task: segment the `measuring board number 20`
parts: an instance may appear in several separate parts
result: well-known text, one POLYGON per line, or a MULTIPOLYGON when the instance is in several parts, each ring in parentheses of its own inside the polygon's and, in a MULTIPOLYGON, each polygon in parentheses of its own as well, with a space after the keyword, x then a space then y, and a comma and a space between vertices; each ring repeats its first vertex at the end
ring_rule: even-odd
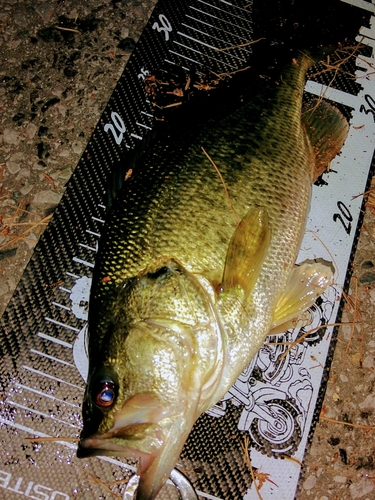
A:
POLYGON ((349 210, 343 202, 339 201, 337 203, 338 210, 339 208, 340 213, 336 213, 333 215, 333 219, 335 222, 340 221, 344 228, 347 234, 349 235, 351 231, 353 218, 349 210))
POLYGON ((366 106, 362 104, 359 111, 362 113, 363 111, 366 115, 370 113, 371 113, 375 123, 375 100, 368 94, 366 94, 364 98, 368 106, 368 108, 364 107, 366 106))
POLYGON ((104 125, 104 128, 105 132, 111 131, 116 143, 118 145, 122 142, 123 136, 126 130, 126 127, 120 115, 116 112, 112 112, 111 115, 111 119, 113 123, 108 123, 104 125))

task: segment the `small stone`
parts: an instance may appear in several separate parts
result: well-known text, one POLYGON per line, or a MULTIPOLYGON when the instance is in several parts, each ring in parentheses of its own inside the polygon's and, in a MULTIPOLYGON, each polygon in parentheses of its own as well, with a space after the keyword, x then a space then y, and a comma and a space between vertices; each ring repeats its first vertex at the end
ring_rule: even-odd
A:
POLYGON ((30 176, 30 172, 29 168, 21 168, 17 176, 17 180, 23 178, 29 178, 30 176))
POLYGON ((6 166, 10 174, 15 174, 19 172, 21 168, 20 164, 12 161, 7 160, 9 161, 6 161, 6 166))
POLYGON ((74 142, 72 145, 72 150, 73 148, 74 153, 78 154, 82 154, 83 148, 82 143, 78 142, 74 142))
POLYGON ((11 49, 16 49, 22 42, 22 40, 11 40, 10 42, 9 40, 8 47, 11 49))
POLYGON ((368 260, 364 261, 361 265, 361 267, 364 269, 370 269, 374 267, 374 265, 372 261, 368 260))
POLYGON ((352 499, 362 498, 363 497, 374 490, 375 486, 373 482, 371 480, 364 478, 361 479, 361 480, 357 482, 350 485, 349 489, 352 499))
POLYGON ((11 290, 14 290, 16 286, 16 280, 14 276, 11 276, 7 281, 8 285, 11 290))
POLYGON ((337 419, 337 412, 336 412, 334 407, 326 406, 326 411, 325 415, 328 419, 329 418, 337 419))
POLYGON ((69 180, 72 174, 72 171, 70 167, 64 169, 59 172, 58 173, 58 179, 65 181, 69 180))
POLYGON ((352 327, 351 325, 343 324, 341 326, 341 330, 343 334, 344 338, 344 340, 349 340, 352 334, 352 327))
POLYGON ((71 12, 67 13, 67 17, 68 19, 72 19, 77 20, 79 16, 78 12, 76 8, 74 8, 71 12))
POLYGON ((22 152, 19 152, 12 154, 9 159, 12 161, 17 162, 22 162, 25 158, 24 152, 23 154, 22 152))
POLYGON ((13 17, 15 24, 22 27, 27 26, 28 22, 28 16, 27 16, 20 10, 14 14, 13 17))
POLYGON ((372 288, 369 293, 370 295, 371 300, 374 304, 375 302, 375 288, 372 288))
POLYGON ((59 112, 61 116, 65 117, 67 112, 67 108, 66 106, 62 104, 58 104, 56 107, 57 111, 59 112))
POLYGON ((45 166, 44 166, 38 161, 37 161, 33 163, 32 168, 35 170, 44 170, 45 166))
POLYGON ((375 395, 371 394, 369 394, 362 403, 358 404, 361 409, 368 410, 375 410, 375 395))
POLYGON ((37 193, 34 197, 34 202, 37 203, 44 203, 48 204, 57 205, 61 199, 61 195, 58 193, 52 190, 44 190, 46 191, 41 191, 37 193))
POLYGON ((33 189, 34 185, 32 184, 28 185, 26 185, 19 189, 21 190, 19 190, 24 196, 26 195, 33 189))
POLYGON ((348 382, 349 378, 343 373, 341 373, 340 376, 340 380, 343 382, 348 382))
POLYGON ((318 477, 322 476, 320 475, 325 472, 324 468, 323 467, 319 467, 316 471, 316 476, 318 477))
POLYGON ((48 3, 43 3, 45 4, 40 4, 35 10, 39 15, 46 23, 49 22, 52 16, 54 9, 52 5, 48 3))
POLYGON ((312 474, 313 475, 308 476, 306 480, 305 480, 303 484, 303 488, 306 490, 310 490, 310 489, 314 488, 314 487, 316 483, 316 476, 312 474))
POLYGON ((12 198, 7 198, 7 204, 11 205, 16 206, 17 204, 16 200, 12 198))
POLYGON ((29 139, 33 139, 37 131, 37 126, 34 124, 33 123, 29 123, 26 128, 26 138, 29 139))
POLYGON ((362 274, 359 279, 360 284, 365 285, 372 285, 375 281, 375 272, 369 271, 367 271, 362 274))
POLYGON ((140 6, 134 6, 132 9, 132 14, 133 14, 135 18, 140 19, 144 16, 144 9, 142 5, 138 5, 140 6))
POLYGON ((70 155, 70 151, 67 149, 63 149, 59 154, 60 157, 68 157, 70 155))
POLYGON ((5 128, 4 131, 3 136, 4 142, 8 143, 9 144, 18 144, 21 142, 22 134, 13 129, 7 128, 5 128))
POLYGON ((344 484, 346 483, 347 479, 345 476, 341 476, 337 475, 338 476, 334 476, 333 479, 334 482, 344 484))
POLYGON ((121 35, 120 35, 122 39, 124 39, 128 38, 129 34, 129 28, 127 27, 122 27, 121 30, 121 35))
POLYGON ((61 98, 63 91, 64 90, 60 87, 57 87, 53 89, 52 88, 51 93, 54 95, 59 98, 61 98))
POLYGON ((28 246, 30 249, 35 247, 36 243, 38 242, 38 238, 36 236, 33 232, 30 232, 27 237, 26 242, 28 246))
POLYGON ((374 358, 370 355, 369 355, 365 357, 363 361, 363 366, 364 368, 373 369, 375 366, 374 362, 374 358))

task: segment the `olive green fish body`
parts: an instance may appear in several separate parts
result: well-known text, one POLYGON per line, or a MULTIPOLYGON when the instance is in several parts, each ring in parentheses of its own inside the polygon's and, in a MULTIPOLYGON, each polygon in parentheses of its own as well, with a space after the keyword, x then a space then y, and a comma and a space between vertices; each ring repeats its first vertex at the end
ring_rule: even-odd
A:
POLYGON ((140 485, 137 499, 153 499, 166 481, 196 418, 223 396, 256 353, 267 334, 272 330, 284 326, 313 302, 330 281, 331 271, 327 265, 309 264, 294 268, 308 212, 311 187, 320 135, 310 140, 306 131, 309 120, 301 118, 303 87, 310 60, 301 55, 285 69, 281 83, 258 99, 254 99, 215 126, 199 134, 193 144, 166 160, 161 151, 152 150, 142 167, 126 180, 120 196, 111 210, 99 255, 90 303, 89 334, 89 377, 83 409, 84 425, 79 451, 80 456, 105 453, 139 458, 140 485))
MULTIPOLYGON (((229 243, 239 220, 243 218, 250 208, 261 207, 267 212, 272 233, 269 255, 265 260, 258 287, 262 292, 260 301, 264 302, 264 294, 275 295, 274 290, 284 285, 290 268, 294 265, 308 210, 314 161, 312 150, 301 122, 301 99, 308 60, 302 59, 301 64, 293 66, 277 93, 273 96, 274 101, 269 109, 263 107, 262 121, 254 124, 252 117, 254 102, 240 109, 213 130, 199 136, 197 141, 180 157, 160 166, 160 156, 148 158, 148 168, 126 181, 124 194, 115 207, 111 216, 102 253, 96 293, 99 298, 93 297, 96 303, 109 297, 108 303, 113 304, 112 289, 116 297, 118 286, 146 269, 162 256, 177 259, 190 273, 221 279, 229 243), (203 147, 216 165, 228 190, 227 195, 217 171, 203 152, 203 147), (229 208, 232 203, 235 213, 229 208), (106 276, 111 279, 101 282, 106 276)), ((103 318, 105 332, 107 318, 103 318)))

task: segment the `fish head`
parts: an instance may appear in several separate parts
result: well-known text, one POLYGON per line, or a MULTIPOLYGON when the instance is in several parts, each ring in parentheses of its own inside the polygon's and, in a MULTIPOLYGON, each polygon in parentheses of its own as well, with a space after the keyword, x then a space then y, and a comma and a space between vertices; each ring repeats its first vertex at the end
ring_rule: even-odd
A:
POLYGON ((212 392, 218 372, 217 335, 211 311, 202 311, 203 297, 191 295, 189 290, 190 278, 184 279, 183 272, 176 263, 172 262, 137 277, 123 288, 113 309, 113 323, 102 343, 102 352, 90 361, 88 382, 83 403, 83 427, 77 454, 80 458, 95 455, 111 455, 138 460, 138 472, 140 476, 137 499, 148 500, 154 499, 168 478, 177 461, 186 439, 202 408, 202 395, 212 392), (202 318, 198 319, 199 309, 197 301, 201 303, 202 318), (190 308, 197 307, 192 317, 190 308))
POLYGON ((79 444, 78 457, 84 457, 94 455, 109 455, 138 460, 138 473, 140 477, 137 498, 146 500, 155 498, 169 476, 178 459, 180 452, 197 416, 196 405, 199 398, 188 385, 191 360, 181 358, 179 351, 173 344, 173 339, 158 326, 141 323, 133 327, 127 338, 125 359, 117 361, 112 358, 94 372, 88 383, 83 408, 83 418, 84 426, 79 444), (159 337, 167 337, 160 341, 159 337))

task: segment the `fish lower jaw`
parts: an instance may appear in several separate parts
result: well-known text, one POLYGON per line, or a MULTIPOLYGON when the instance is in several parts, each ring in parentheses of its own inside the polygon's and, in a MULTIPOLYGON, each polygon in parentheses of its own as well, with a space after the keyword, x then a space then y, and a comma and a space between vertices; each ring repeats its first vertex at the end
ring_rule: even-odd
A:
POLYGON ((84 458, 92 456, 114 456, 132 459, 136 459, 140 460, 144 463, 150 463, 156 456, 150 452, 145 452, 135 448, 118 444, 108 440, 95 437, 90 438, 86 438, 80 441, 77 453, 78 458, 84 458))

